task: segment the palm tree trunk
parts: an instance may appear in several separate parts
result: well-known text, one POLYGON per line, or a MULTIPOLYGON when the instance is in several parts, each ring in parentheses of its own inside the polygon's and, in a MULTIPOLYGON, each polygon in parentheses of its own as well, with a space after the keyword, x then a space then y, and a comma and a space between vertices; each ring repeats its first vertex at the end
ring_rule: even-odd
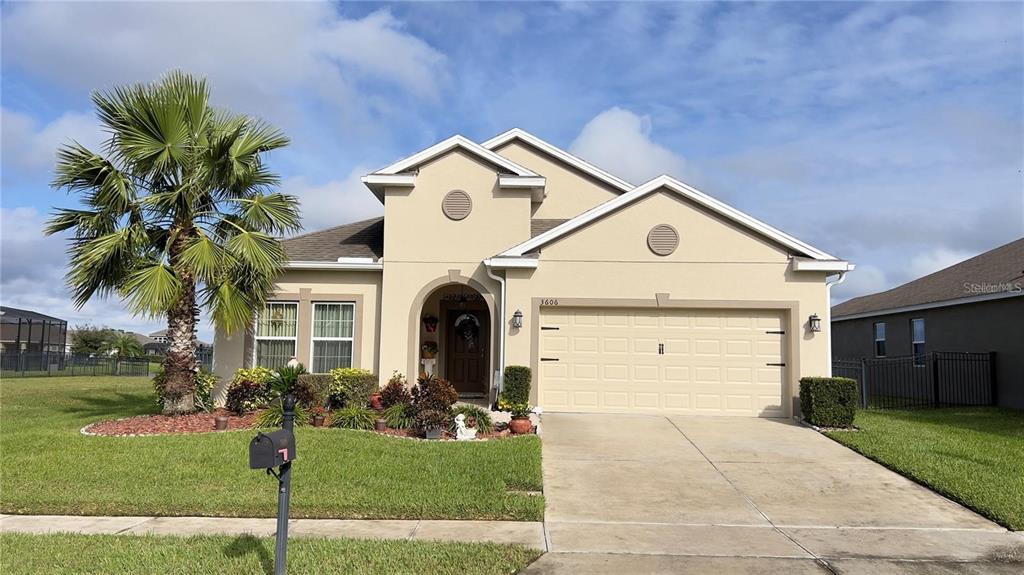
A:
MULTIPOLYGON (((179 277, 182 283, 182 290, 179 298, 168 312, 168 347, 166 357, 163 364, 165 377, 164 414, 190 413, 195 411, 195 399, 194 395, 198 365, 195 354, 196 346, 196 327, 198 319, 198 308, 196 304, 196 279, 189 274, 179 272, 179 277)), ((186 241, 183 233, 171 248, 171 264, 173 265, 186 241)))

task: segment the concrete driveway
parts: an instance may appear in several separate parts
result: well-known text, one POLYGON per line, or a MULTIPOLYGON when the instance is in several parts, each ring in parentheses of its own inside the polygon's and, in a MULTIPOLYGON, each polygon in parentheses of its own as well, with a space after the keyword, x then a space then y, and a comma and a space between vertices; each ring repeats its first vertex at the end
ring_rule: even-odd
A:
POLYGON ((1021 572, 1024 565, 1008 563, 1013 559, 1024 561, 1024 535, 1013 533, 802 426, 787 420, 578 414, 545 414, 543 418, 543 460, 548 552, 526 573, 755 573, 784 571, 794 573, 956 573, 1021 572))

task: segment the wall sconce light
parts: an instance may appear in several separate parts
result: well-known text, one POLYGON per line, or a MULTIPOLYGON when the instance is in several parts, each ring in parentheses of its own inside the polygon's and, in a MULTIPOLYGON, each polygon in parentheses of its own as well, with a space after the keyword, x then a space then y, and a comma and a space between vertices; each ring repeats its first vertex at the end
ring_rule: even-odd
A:
POLYGON ((809 327, 811 332, 821 332, 821 318, 816 314, 812 314, 808 320, 809 327))
POLYGON ((512 319, 512 327, 518 329, 522 328, 523 322, 523 313, 517 309, 514 313, 512 319))

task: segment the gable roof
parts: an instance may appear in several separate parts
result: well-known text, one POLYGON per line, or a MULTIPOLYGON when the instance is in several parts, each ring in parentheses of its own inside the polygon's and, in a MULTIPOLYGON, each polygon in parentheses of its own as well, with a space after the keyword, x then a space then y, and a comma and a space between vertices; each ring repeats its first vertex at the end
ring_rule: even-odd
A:
POLYGON ((447 153, 454 149, 459 148, 505 170, 509 173, 518 176, 539 176, 536 173, 460 135, 455 135, 415 154, 402 159, 374 172, 374 174, 385 175, 394 175, 409 171, 437 157, 447 153))
POLYGON ((830 255, 740 211, 717 200, 670 176, 662 175, 618 197, 597 206, 555 227, 501 253, 499 257, 520 257, 560 238, 583 226, 625 207, 659 190, 667 190, 694 202, 726 218, 798 253, 814 259, 839 262, 838 258, 830 255))
POLYGON ((938 307, 943 304, 948 305, 1024 295, 1024 291, 1017 287, 1024 283, 1024 237, 1017 240, 951 266, 886 291, 854 298, 832 307, 833 320, 858 316, 879 315, 918 306, 938 307), (967 288, 972 284, 980 286, 976 291, 967 288))
POLYGON ((36 321, 65 322, 65 320, 33 311, 5 306, 0 306, 0 318, 5 323, 15 322, 19 319, 25 320, 36 321))
POLYGON ((586 161, 519 128, 514 128, 484 142, 482 146, 489 150, 495 150, 515 140, 519 140, 598 180, 603 182, 622 192, 627 192, 634 189, 634 185, 612 174, 593 165, 586 161))
POLYGON ((337 262, 339 258, 371 258, 375 261, 383 256, 384 217, 378 217, 304 234, 283 240, 284 249, 290 261, 312 261, 337 262))

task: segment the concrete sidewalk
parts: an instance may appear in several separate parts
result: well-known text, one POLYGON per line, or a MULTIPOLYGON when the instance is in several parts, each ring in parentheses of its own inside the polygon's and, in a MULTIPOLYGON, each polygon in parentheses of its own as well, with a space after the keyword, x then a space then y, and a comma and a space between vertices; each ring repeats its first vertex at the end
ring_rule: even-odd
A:
MULTIPOLYGON (((289 521, 289 536, 304 537, 424 540, 506 543, 546 550, 543 525, 539 522, 432 520, 349 520, 327 519, 294 519, 289 521)), ((0 533, 16 532, 40 534, 65 532, 86 534, 153 535, 235 535, 274 536, 276 529, 276 518, 175 517, 121 516, 0 515, 0 533)))

